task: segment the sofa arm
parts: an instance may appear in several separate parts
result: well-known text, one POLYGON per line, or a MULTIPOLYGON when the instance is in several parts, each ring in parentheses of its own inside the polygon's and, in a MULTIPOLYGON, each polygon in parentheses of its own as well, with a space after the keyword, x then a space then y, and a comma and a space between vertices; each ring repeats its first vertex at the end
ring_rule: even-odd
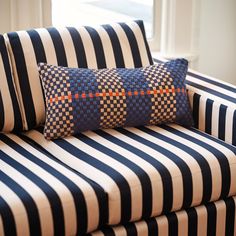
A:
MULTIPOLYGON (((187 73, 186 83, 190 102, 193 114, 194 122, 194 126, 198 129, 236 146, 236 86, 216 79, 191 70, 190 69, 187 73)), ((154 63, 162 63, 166 61, 158 54, 152 53, 154 63)))
POLYGON ((236 146, 236 86, 232 85, 216 79, 209 77, 193 71, 189 70, 186 80, 189 97, 193 113, 194 120, 196 128, 227 142, 236 146))

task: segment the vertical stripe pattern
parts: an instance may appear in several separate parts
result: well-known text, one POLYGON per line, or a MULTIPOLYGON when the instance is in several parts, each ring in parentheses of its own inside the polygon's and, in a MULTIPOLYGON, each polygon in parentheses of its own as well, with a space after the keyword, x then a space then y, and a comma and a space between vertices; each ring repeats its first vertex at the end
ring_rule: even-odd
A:
POLYGON ((23 128, 23 123, 19 105, 17 97, 17 93, 15 89, 15 86, 14 81, 12 75, 12 67, 10 62, 8 53, 6 45, 4 39, 2 35, 0 35, 0 131, 6 132, 17 131, 21 131, 23 128))
POLYGON ((107 226, 103 229, 92 233, 86 236, 145 236, 209 236, 213 235, 220 236, 234 236, 236 227, 235 223, 236 213, 236 197, 232 197, 226 199, 203 205, 185 210, 146 220, 140 221, 135 223, 131 223, 120 226, 116 226, 112 227, 107 226))
POLYGON ((0 231, 1 235, 25 235, 82 235, 95 230, 107 222, 107 199, 103 189, 86 177, 81 175, 41 150, 27 138, 11 134, 7 135, 1 134, 0 137, 0 202, 0 231))
MULTIPOLYGON (((236 147, 231 145, 193 128, 185 128, 175 124, 170 125, 152 126, 133 128, 123 128, 89 131, 73 136, 48 142, 43 135, 43 129, 33 130, 26 133, 27 136, 56 158, 76 171, 86 176, 102 187, 108 196, 109 215, 108 224, 114 224, 125 223, 169 213, 229 197, 236 195, 236 147)), ((173 215, 171 222, 179 222, 177 218, 173 215)), ((181 227, 180 231, 185 231, 181 227)))

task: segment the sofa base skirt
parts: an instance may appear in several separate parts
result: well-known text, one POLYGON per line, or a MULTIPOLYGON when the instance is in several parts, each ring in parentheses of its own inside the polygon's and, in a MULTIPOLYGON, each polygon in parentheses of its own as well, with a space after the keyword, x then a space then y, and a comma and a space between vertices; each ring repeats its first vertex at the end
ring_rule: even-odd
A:
POLYGON ((185 210, 180 211, 150 219, 124 225, 116 226, 112 227, 108 226, 99 231, 94 232, 89 235, 94 236, 177 236, 196 236, 194 235, 201 236, 215 235, 218 236, 231 236, 236 235, 236 196, 226 199, 206 204, 207 205, 202 205, 185 210))

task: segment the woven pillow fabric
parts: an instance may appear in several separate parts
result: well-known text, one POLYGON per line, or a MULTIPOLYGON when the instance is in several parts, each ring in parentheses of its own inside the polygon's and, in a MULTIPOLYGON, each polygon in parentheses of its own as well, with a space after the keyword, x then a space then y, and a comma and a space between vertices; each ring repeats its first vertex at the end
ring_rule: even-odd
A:
POLYGON ((26 131, 45 122, 45 104, 44 97, 38 74, 37 67, 38 63, 42 62, 59 66, 96 69, 107 68, 135 68, 147 66, 153 64, 149 48, 147 42, 145 34, 144 26, 142 21, 132 21, 127 23, 116 23, 92 27, 85 26, 77 27, 57 27, 34 29, 26 31, 20 31, 8 33, 5 37, 8 38, 7 42, 9 47, 9 51, 11 55, 14 75, 16 82, 18 94, 22 104, 23 116, 25 121, 24 126, 26 131))
POLYGON ((16 92, 12 75, 11 66, 9 59, 7 48, 3 37, 4 36, 0 35, 0 132, 2 132, 21 131, 23 127, 23 124, 21 116, 19 104, 17 99, 16 92))
POLYGON ((154 65, 142 68, 130 69, 121 68, 115 69, 84 69, 59 67, 42 63, 39 64, 39 72, 43 85, 46 98, 46 104, 47 108, 44 134, 46 139, 54 139, 67 136, 89 130, 94 130, 102 128, 111 128, 127 126, 151 125, 175 122, 188 126, 192 125, 192 118, 185 86, 185 80, 188 64, 185 59, 178 59, 162 64, 154 65))

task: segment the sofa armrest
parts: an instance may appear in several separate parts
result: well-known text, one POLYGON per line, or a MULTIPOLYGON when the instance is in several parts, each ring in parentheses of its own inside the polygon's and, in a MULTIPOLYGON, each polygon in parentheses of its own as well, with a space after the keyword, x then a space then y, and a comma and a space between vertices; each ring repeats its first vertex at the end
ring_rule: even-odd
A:
POLYGON ((189 70, 186 80, 187 86, 190 102, 192 108, 195 125, 196 128, 227 142, 236 146, 236 86, 232 85, 205 75, 189 70))
MULTIPOLYGON (((218 138, 232 145, 236 146, 236 86, 208 76, 202 74, 192 70, 188 70, 186 81, 188 93, 191 106, 193 114, 195 128, 205 132, 218 138)), ((154 63, 161 63, 167 60, 162 58, 157 54, 153 53, 153 57, 154 63)))

